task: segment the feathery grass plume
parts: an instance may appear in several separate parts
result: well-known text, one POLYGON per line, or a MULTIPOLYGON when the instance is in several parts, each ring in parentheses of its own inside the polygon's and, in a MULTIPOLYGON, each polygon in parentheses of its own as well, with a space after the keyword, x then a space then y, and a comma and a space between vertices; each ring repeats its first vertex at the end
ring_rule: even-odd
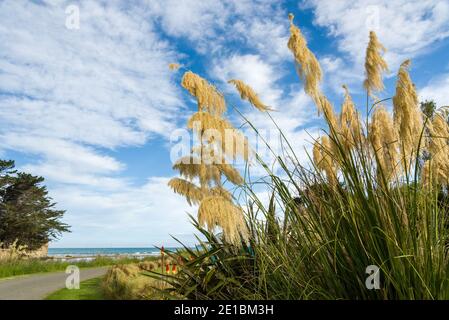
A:
POLYGON ((227 132, 227 137, 225 134, 225 140, 223 141, 222 148, 225 155, 229 158, 235 160, 238 156, 248 162, 250 155, 254 154, 254 151, 250 148, 248 140, 239 130, 235 129, 235 130, 227 132))
POLYGON ((327 122, 330 128, 331 128, 335 131, 339 131, 339 122, 336 114, 331 103, 327 98, 326 96, 322 95, 321 94, 318 98, 318 104, 323 112, 327 122))
POLYGON ((388 67, 386 63, 381 54, 386 51, 385 47, 380 43, 375 32, 371 31, 369 35, 370 39, 366 50, 365 67, 365 72, 366 78, 364 81, 364 86, 367 91, 369 95, 373 96, 373 92, 378 91, 382 91, 384 88, 382 77, 382 72, 388 71, 388 67))
POLYGON ((196 146, 192 147, 192 155, 198 155, 195 157, 196 159, 200 158, 202 162, 209 165, 222 163, 226 161, 223 156, 223 152, 220 148, 221 146, 216 144, 214 139, 207 142, 203 142, 202 146, 196 146))
POLYGON ((378 106, 375 110, 373 114, 369 132, 369 137, 373 149, 377 156, 378 162, 377 161, 378 181, 380 183, 382 177, 381 174, 383 173, 386 180, 390 181, 398 171, 400 167, 398 144, 399 137, 396 129, 394 125, 393 120, 387 110, 382 106, 378 106))
POLYGON ((240 93, 241 99, 249 101, 251 105, 252 105, 260 111, 264 112, 266 111, 270 111, 274 110, 272 109, 263 103, 253 89, 242 81, 240 80, 232 79, 227 82, 234 85, 239 93, 240 93))
POLYGON ((356 110, 354 103, 349 93, 349 91, 346 85, 342 85, 345 91, 345 96, 340 116, 340 132, 342 140, 342 143, 346 149, 346 150, 350 150, 357 142, 360 142, 362 133, 359 114, 356 110))
POLYGON ((316 168, 325 173, 327 178, 329 182, 332 186, 336 185, 337 181, 337 169, 333 155, 333 147, 328 135, 326 135, 321 137, 321 143, 318 139, 315 143, 313 149, 313 160, 316 168))
POLYGON ((213 196, 220 196, 224 198, 229 201, 232 201, 233 197, 231 193, 226 189, 223 187, 219 185, 218 186, 212 187, 210 190, 210 195, 213 196))
MULTIPOLYGON (((340 131, 340 123, 331 103, 327 98, 327 97, 321 94, 318 100, 318 104, 323 112, 325 119, 328 124, 329 128, 329 135, 336 139, 340 140, 338 134, 340 131)), ((337 155, 339 151, 337 146, 334 140, 329 140, 329 144, 331 153, 337 155)))
POLYGON ((238 171, 232 165, 225 163, 220 163, 222 164, 217 164, 217 166, 221 173, 231 182, 236 185, 240 185, 243 183, 243 179, 238 171))
POLYGON ((428 186, 432 185, 432 180, 433 180, 431 176, 430 161, 426 161, 423 165, 421 169, 421 174, 420 176, 422 185, 424 186, 428 186))
POLYGON ((225 130, 227 129, 232 130, 234 129, 230 122, 224 119, 214 115, 207 112, 197 112, 190 117, 186 126, 190 129, 196 129, 195 125, 196 123, 200 125, 199 129, 203 130, 213 129, 218 130, 222 134, 222 138, 224 138, 225 130))
POLYGON ((211 134, 209 143, 218 143, 223 154, 235 160, 237 156, 241 156, 246 162, 251 152, 248 143, 247 138, 228 121, 224 119, 206 112, 197 112, 188 120, 187 127, 190 129, 199 130, 200 137, 202 136, 205 130, 216 130, 216 135, 211 134))
POLYGON ((331 185, 336 185, 338 181, 337 180, 337 169, 334 157, 335 152, 334 154, 333 152, 334 148, 332 144, 331 139, 327 136, 323 136, 322 138, 323 152, 323 162, 322 160, 323 166, 323 170, 324 170, 329 181, 331 185))
POLYGON ((201 187, 204 188, 210 186, 213 181, 216 185, 221 183, 221 173, 217 166, 214 164, 207 165, 203 162, 197 166, 198 170, 197 175, 199 179, 201 187))
POLYGON ((221 183, 221 172, 216 164, 211 164, 207 165, 205 164, 201 164, 206 167, 206 172, 205 180, 203 180, 207 183, 211 181, 213 181, 216 185, 220 185, 221 183))
POLYGON ((183 179, 177 178, 173 178, 169 181, 168 185, 172 188, 174 192, 179 194, 185 197, 189 205, 199 204, 202 199, 203 199, 204 195, 203 191, 191 182, 183 179))
POLYGON ((393 98, 394 112, 394 123, 398 130, 401 141, 401 146, 403 154, 406 158, 411 157, 413 152, 415 152, 420 138, 422 127, 422 114, 419 108, 418 99, 415 87, 411 80, 408 70, 410 64, 410 60, 407 60, 401 64, 398 74, 396 86, 396 92, 393 98))
POLYGON ((216 226, 220 226, 223 231, 223 235, 226 241, 233 244, 238 245, 243 241, 247 241, 248 237, 248 232, 242 212, 239 208, 222 196, 209 196, 201 202, 198 212, 198 221, 200 225, 205 226, 211 231, 215 229, 216 226))
POLYGON ((180 158, 174 164, 172 168, 179 171, 181 175, 191 180, 196 177, 198 176, 200 161, 201 163, 201 159, 195 156, 191 155, 180 158))
POLYGON ((430 141, 428 149, 431 158, 426 163, 422 173, 423 179, 426 184, 429 183, 440 185, 440 186, 449 184, 449 128, 448 124, 440 114, 436 114, 433 119, 431 124, 429 124, 430 141))
MULTIPOLYGON (((293 54, 295 59, 297 69, 300 79, 304 81, 304 90, 315 102, 319 101, 320 93, 319 85, 322 78, 321 68, 318 61, 313 53, 309 49, 307 46, 307 42, 298 27, 293 24, 294 15, 290 13, 289 15, 290 25, 290 37, 288 41, 288 47, 293 54)), ((317 103, 318 109, 321 105, 317 103)))
POLYGON ((184 73, 181 84, 192 96, 196 97, 198 105, 198 111, 207 111, 214 115, 219 115, 223 114, 226 110, 226 105, 225 100, 222 94, 214 86, 198 75, 190 71, 184 73))
POLYGON ((179 69, 180 68, 180 64, 176 63, 170 63, 168 66, 170 70, 175 71, 179 69))
POLYGON ((198 176, 201 186, 209 185, 212 181, 218 184, 222 183, 221 182, 221 173, 218 167, 214 164, 206 164, 205 161, 199 159, 193 156, 188 156, 179 159, 173 166, 173 169, 178 170, 181 175, 185 177, 191 181, 198 176))
POLYGON ((319 168, 321 167, 321 163, 323 159, 322 152, 322 147, 320 141, 321 138, 319 138, 314 142, 313 147, 313 161, 316 167, 319 168))

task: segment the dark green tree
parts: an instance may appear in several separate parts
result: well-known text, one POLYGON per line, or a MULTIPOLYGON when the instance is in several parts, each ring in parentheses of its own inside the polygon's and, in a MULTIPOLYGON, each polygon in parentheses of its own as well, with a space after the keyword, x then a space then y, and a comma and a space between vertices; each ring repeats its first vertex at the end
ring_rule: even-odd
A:
POLYGON ((430 119, 432 119, 435 113, 436 109, 436 104, 433 100, 427 101, 429 100, 425 100, 425 101, 420 103, 420 106, 421 110, 426 117, 430 119))
POLYGON ((27 245, 29 249, 37 249, 50 240, 59 237, 61 233, 69 231, 69 226, 60 221, 65 211, 54 209, 55 204, 49 196, 46 186, 42 184, 45 178, 21 172, 14 171, 14 161, 8 161, 0 160, 0 242, 7 245, 12 243, 17 239, 19 245, 27 245))

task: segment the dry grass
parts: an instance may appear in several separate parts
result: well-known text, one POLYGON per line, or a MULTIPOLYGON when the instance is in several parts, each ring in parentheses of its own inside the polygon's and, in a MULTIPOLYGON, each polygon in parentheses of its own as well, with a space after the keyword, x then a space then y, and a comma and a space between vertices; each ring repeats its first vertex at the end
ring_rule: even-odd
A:
POLYGON ((149 276, 150 273, 164 273, 167 264, 170 268, 170 273, 174 265, 178 268, 177 264, 171 257, 166 257, 163 261, 161 259, 153 261, 144 261, 139 263, 123 265, 115 265, 109 269, 102 282, 102 288, 104 296, 108 299, 117 300, 159 300, 164 298, 160 293, 160 289, 167 289, 167 283, 149 276))
POLYGON ((27 251, 27 247, 22 245, 17 245, 17 239, 15 242, 5 247, 4 247, 2 243, 0 241, 0 262, 5 262, 14 261, 28 256, 29 254, 27 251))
POLYGON ((143 270, 136 264, 131 265, 117 265, 110 268, 103 280, 102 287, 106 298, 116 300, 136 300, 153 299, 155 280, 142 274, 143 270))

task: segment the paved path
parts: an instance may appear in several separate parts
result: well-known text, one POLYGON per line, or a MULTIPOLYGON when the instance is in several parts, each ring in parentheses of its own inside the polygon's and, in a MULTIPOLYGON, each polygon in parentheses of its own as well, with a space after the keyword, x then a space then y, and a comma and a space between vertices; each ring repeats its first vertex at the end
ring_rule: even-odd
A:
MULTIPOLYGON (((59 272, 21 276, 10 279, 0 279, 0 300, 42 300, 50 294, 65 287, 66 280, 69 275, 64 272, 59 272)), ((100 267, 102 268, 80 269, 80 281, 82 281, 104 275, 108 269, 108 267, 100 267)))

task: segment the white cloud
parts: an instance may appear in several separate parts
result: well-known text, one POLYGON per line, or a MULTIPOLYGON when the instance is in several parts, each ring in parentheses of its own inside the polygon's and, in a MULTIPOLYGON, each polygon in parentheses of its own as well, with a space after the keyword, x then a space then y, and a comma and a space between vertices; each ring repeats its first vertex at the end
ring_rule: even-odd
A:
POLYGON ((279 61, 291 59, 292 55, 287 46, 288 39, 289 35, 286 26, 286 20, 284 16, 281 16, 277 19, 272 20, 270 19, 261 19, 263 18, 247 21, 239 21, 234 24, 234 32, 243 35, 246 41, 246 45, 254 49, 267 60, 274 61, 279 61))
POLYGON ((81 2, 80 7, 80 30, 70 30, 65 27, 65 7, 61 2, 41 4, 30 2, 6 1, 1 3, 0 50, 2 54, 0 61, 2 94, 0 99, 2 130, 25 130, 31 135, 39 134, 109 148, 121 146, 142 144, 152 134, 167 136, 174 127, 173 117, 183 104, 179 96, 179 89, 170 78, 167 64, 175 59, 176 55, 162 39, 153 31, 151 12, 138 13, 136 8, 111 5, 105 6, 95 1, 81 2))
POLYGON ((0 50, 2 54, 0 60, 0 132, 3 142, 0 148, 18 151, 37 157, 38 161, 23 167, 36 173, 43 174, 53 181, 97 185, 102 181, 109 181, 106 175, 120 172, 125 166, 112 157, 102 155, 98 148, 114 149, 127 146, 140 146, 155 135, 167 137, 176 125, 178 111, 184 106, 179 87, 172 80, 167 65, 178 56, 153 29, 153 17, 149 11, 140 11, 132 5, 123 6, 116 2, 105 5, 95 1, 85 1, 80 4, 80 28, 73 30, 66 28, 66 16, 65 9, 69 2, 49 1, 41 3, 14 1, 3 1, 0 5, 0 50))
POLYGON ((112 157, 101 155, 98 152, 91 148, 59 139, 55 139, 50 137, 40 136, 34 136, 22 134, 8 133, 1 136, 4 142, 3 147, 22 152, 27 152, 41 156, 48 160, 60 162, 75 166, 82 172, 103 173, 116 172, 123 169, 123 165, 112 157))
MULTIPOLYGON (((391 73, 386 76, 394 76, 401 62, 407 59, 413 59, 425 54, 437 47, 440 42, 449 36, 449 5, 447 1, 430 0, 416 1, 400 0, 396 1, 382 0, 365 0, 359 1, 341 0, 337 1, 327 0, 305 0, 300 2, 300 8, 313 8, 314 24, 326 28, 334 39, 341 57, 330 57, 335 62, 325 74, 325 85, 340 94, 342 84, 348 84, 352 93, 359 93, 362 89, 361 85, 364 75, 364 62, 368 40, 369 30, 375 30, 380 41, 387 49, 385 56, 391 73)), ((326 57, 320 59, 326 68, 326 57)))
MULTIPOLYGON (((248 54, 246 55, 232 55, 226 58, 220 58, 215 61, 215 65, 211 73, 213 75, 224 83, 231 79, 237 79, 242 80, 251 86, 259 95, 266 104, 275 104, 280 99, 282 92, 279 88, 276 88, 275 83, 281 76, 281 74, 277 72, 271 64, 263 61, 261 57, 257 55, 248 54)), ((234 93, 236 89, 231 87, 232 85, 228 85, 228 90, 231 89, 234 93)))
POLYGON ((380 40, 388 50, 386 58, 393 71, 403 60, 415 57, 428 51, 431 45, 449 36, 449 3, 445 1, 426 0, 420 1, 414 1, 400 0, 396 1, 380 0, 365 0, 356 2, 347 0, 335 1, 307 0, 303 3, 314 8, 315 24, 329 29, 331 35, 338 39, 338 47, 342 52, 351 56, 355 63, 363 65, 369 30, 374 29, 380 40))
POLYGON ((178 37, 184 37, 193 41, 197 41, 215 38, 217 29, 221 29, 225 27, 225 23, 230 14, 226 5, 223 1, 215 1, 217 0, 207 1, 171 0, 165 0, 161 1, 150 1, 151 10, 159 15, 164 29, 169 34, 178 37))
POLYGON ((323 57, 319 60, 324 74, 325 80, 323 84, 323 88, 330 88, 334 92, 341 96, 343 92, 342 85, 348 85, 351 93, 357 93, 358 87, 352 84, 363 82, 363 78, 361 72, 356 72, 351 68, 347 66, 346 62, 342 58, 331 55, 328 55, 323 57))
POLYGON ((230 55, 230 45, 247 48, 251 51, 263 55, 265 59, 278 60, 288 58, 288 50, 285 43, 288 37, 287 22, 287 14, 278 1, 238 0, 221 1, 217 0, 206 1, 186 0, 152 0, 149 5, 151 11, 159 15, 162 29, 170 36, 186 39, 191 43, 193 48, 199 52, 208 56, 215 54, 230 55))
POLYGON ((68 211, 63 220, 74 227, 72 233, 64 236, 63 242, 54 244, 58 246, 64 245, 93 247, 114 246, 147 246, 159 245, 172 246, 178 244, 168 236, 172 235, 191 245, 195 230, 190 223, 186 212, 195 213, 195 208, 189 207, 184 198, 173 193, 167 186, 168 178, 162 177, 152 177, 143 185, 138 187, 130 185, 113 191, 96 190, 88 190, 74 186, 67 186, 54 189, 52 193, 58 200, 58 206, 68 211), (165 243, 161 243, 164 238, 165 243))
POLYGON ((448 95, 449 89, 449 74, 445 73, 437 78, 430 81, 426 86, 419 90, 420 101, 429 100, 434 100, 438 107, 449 106, 449 99, 448 95))

